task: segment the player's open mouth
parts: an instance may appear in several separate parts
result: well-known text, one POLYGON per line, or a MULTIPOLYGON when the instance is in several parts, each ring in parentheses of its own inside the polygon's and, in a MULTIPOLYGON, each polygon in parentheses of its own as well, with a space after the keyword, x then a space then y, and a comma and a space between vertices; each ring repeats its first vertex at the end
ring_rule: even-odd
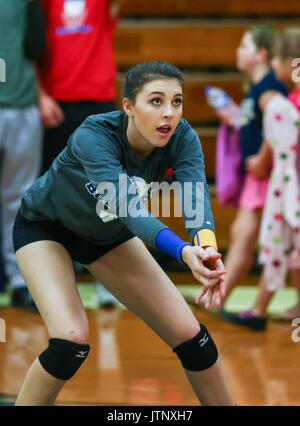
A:
POLYGON ((158 128, 157 129, 157 130, 161 136, 166 136, 170 133, 171 129, 171 125, 164 125, 158 128))

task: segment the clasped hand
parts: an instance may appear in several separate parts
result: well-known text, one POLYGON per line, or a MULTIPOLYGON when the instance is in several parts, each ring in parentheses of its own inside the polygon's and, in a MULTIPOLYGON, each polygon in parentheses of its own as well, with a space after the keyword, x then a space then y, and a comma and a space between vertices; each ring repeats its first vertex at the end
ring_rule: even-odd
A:
POLYGON ((213 302, 218 308, 221 304, 221 301, 225 294, 225 286, 224 275, 226 272, 224 265, 221 259, 221 254, 217 252, 215 248, 213 247, 202 248, 198 246, 185 246, 182 252, 182 259, 189 267, 197 280, 204 285, 200 293, 196 296, 195 301, 198 304, 205 295, 205 307, 208 309, 213 302))

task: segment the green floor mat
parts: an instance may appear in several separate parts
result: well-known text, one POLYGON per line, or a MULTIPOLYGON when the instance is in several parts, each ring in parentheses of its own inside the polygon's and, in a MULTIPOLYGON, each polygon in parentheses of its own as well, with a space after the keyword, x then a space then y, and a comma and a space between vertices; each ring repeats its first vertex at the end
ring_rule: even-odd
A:
MULTIPOLYGON (((235 289, 234 290, 226 302, 225 309, 231 312, 238 312, 246 310, 252 307, 257 293, 257 287, 249 286, 240 286, 235 289)), ((297 303, 297 291, 293 288, 285 288, 276 292, 268 308, 268 312, 271 314, 277 314, 282 311, 288 309, 297 303)), ((177 286, 177 287, 186 299, 187 301, 191 301, 200 291, 201 287, 195 286, 177 286)))
MULTIPOLYGON (((257 288, 252 286, 240 286, 233 291, 227 302, 225 307, 227 311, 236 312, 243 311, 251 308, 255 299, 257 292, 257 288)), ((284 288, 275 293, 268 310, 272 314, 276 314, 296 304, 297 300, 297 291, 293 288, 284 288)), ((98 303, 95 284, 93 283, 86 282, 84 283, 79 283, 78 286, 79 292, 85 308, 90 309, 95 309, 98 307, 98 303)), ((188 302, 193 301, 195 297, 199 292, 201 288, 200 286, 192 285, 177 285, 178 290, 179 290, 188 302)), ((8 291, 7 293, 0 294, 0 306, 4 307, 9 305, 10 296, 8 291)), ((118 303, 118 307, 125 310, 125 307, 120 303, 118 303)))

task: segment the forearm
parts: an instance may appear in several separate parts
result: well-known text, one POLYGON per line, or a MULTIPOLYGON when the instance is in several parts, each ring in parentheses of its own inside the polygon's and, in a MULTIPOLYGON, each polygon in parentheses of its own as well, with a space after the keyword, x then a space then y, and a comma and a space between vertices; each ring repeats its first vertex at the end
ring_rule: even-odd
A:
POLYGON ((263 171, 264 171, 267 175, 272 167, 272 150, 268 142, 269 141, 264 140, 261 146, 260 150, 257 155, 258 157, 259 164, 262 170, 263 171))
POLYGON ((127 0, 110 0, 109 4, 110 10, 109 8, 110 14, 110 16, 114 19, 118 18, 122 13, 127 0))
POLYGON ((38 64, 36 62, 32 62, 33 67, 35 71, 36 81, 37 88, 38 92, 38 96, 39 98, 42 96, 47 94, 43 86, 41 78, 40 71, 38 64))

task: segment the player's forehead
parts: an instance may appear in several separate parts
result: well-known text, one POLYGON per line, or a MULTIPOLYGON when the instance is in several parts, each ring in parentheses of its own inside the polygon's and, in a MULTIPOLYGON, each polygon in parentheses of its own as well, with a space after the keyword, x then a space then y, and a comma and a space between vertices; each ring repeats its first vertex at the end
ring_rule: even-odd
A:
POLYGON ((139 91, 138 95, 146 96, 156 95, 154 94, 165 96, 182 96, 183 92, 182 87, 179 81, 175 78, 158 78, 144 84, 139 91))

